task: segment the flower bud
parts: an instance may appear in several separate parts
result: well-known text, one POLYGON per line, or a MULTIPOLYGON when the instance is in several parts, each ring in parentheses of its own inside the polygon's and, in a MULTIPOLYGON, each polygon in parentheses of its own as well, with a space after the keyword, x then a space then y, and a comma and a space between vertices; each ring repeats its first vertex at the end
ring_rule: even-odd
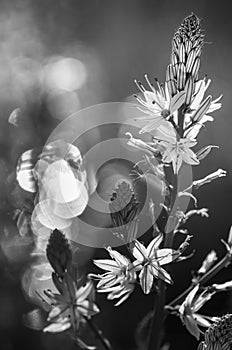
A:
POLYGON ((199 344, 198 349, 199 350, 212 350, 210 349, 219 350, 229 350, 231 349, 232 339, 232 331, 231 333, 232 325, 232 314, 227 314, 218 319, 215 323, 210 326, 205 333, 205 340, 199 344))
POLYGON ((124 226, 133 221, 136 217, 138 213, 139 209, 139 204, 131 187, 128 183, 124 181, 124 182, 120 183, 113 194, 109 206, 111 218, 113 223, 114 228, 120 228, 120 226, 124 226))
POLYGON ((68 242, 63 233, 62 233, 56 229, 51 233, 48 243, 46 251, 48 261, 54 270, 56 274, 60 277, 62 277, 64 273, 67 269, 68 265, 71 261, 72 257, 70 246, 68 242))

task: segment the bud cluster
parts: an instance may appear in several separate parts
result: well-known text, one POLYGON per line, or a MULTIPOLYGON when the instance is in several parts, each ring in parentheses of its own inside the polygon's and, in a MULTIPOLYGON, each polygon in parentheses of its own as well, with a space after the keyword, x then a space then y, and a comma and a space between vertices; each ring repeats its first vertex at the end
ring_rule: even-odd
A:
POLYGON ((196 15, 192 14, 190 16, 186 17, 178 30, 175 34, 172 43, 172 47, 171 64, 167 66, 166 76, 166 80, 169 92, 171 96, 175 95, 179 91, 185 90, 186 94, 186 99, 185 104, 190 104, 192 95, 194 91, 194 84, 198 78, 198 74, 200 66, 200 60, 201 50, 204 43, 204 36, 201 29, 200 21, 196 15))
POLYGON ((232 346, 232 314, 227 314, 221 318, 211 326, 208 329, 205 333, 205 340, 198 345, 198 350, 208 350, 212 349, 217 350, 230 350, 232 346))
POLYGON ((120 183, 112 195, 110 204, 109 202, 109 207, 111 214, 111 218, 114 228, 121 233, 123 239, 124 234, 124 230, 127 231, 129 241, 133 240, 137 235, 138 223, 136 219, 137 215, 139 211, 139 202, 138 202, 134 192, 131 187, 127 182, 123 181, 121 184, 120 183), (125 225, 127 227, 121 227, 125 225))
POLYGON ((50 264, 54 270, 56 274, 60 277, 62 277, 72 259, 72 255, 70 246, 67 239, 65 238, 64 234, 59 231, 56 229, 51 233, 46 250, 47 258, 50 264))

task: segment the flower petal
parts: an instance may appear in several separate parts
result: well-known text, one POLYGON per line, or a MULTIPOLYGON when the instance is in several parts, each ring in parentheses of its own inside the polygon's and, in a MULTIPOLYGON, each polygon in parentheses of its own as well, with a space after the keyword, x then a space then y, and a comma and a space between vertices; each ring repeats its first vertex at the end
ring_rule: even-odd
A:
POLYGON ((158 249, 156 252, 156 257, 159 262, 160 265, 168 264, 172 262, 179 256, 179 252, 169 248, 164 248, 162 249, 158 249))
POLYGON ((86 316, 92 316, 100 311, 96 304, 93 303, 88 301, 89 300, 86 300, 81 303, 82 304, 77 304, 77 308, 81 315, 86 316))
POLYGON ((116 261, 108 259, 101 259, 97 260, 93 260, 94 264, 100 268, 104 270, 109 271, 115 272, 119 270, 120 268, 117 263, 116 261))
POLYGON ((152 275, 158 279, 161 279, 166 282, 170 284, 174 283, 173 282, 171 277, 169 273, 164 269, 157 264, 153 263, 149 265, 149 269, 150 269, 152 275))
POLYGON ((141 129, 139 133, 141 134, 143 133, 152 131, 158 128, 165 120, 162 116, 158 117, 154 116, 153 120, 146 125, 141 129))
POLYGON ((203 316, 199 314, 194 313, 194 315, 193 313, 194 318, 200 326, 205 327, 207 328, 211 326, 211 323, 203 316))
POLYGON ((151 241, 148 246, 146 250, 147 250, 147 253, 149 257, 153 256, 154 255, 156 250, 157 250, 163 239, 163 236, 161 232, 160 234, 151 241))
POLYGON ((80 287, 76 292, 75 295, 76 301, 77 299, 79 304, 80 303, 86 299, 91 292, 93 287, 93 285, 92 281, 88 281, 90 282, 87 282, 85 286, 80 287))
POLYGON ((132 244, 132 252, 134 256, 137 260, 141 261, 145 260, 143 259, 148 257, 148 255, 146 249, 142 243, 141 243, 137 240, 135 240, 132 244))
POLYGON ((170 102, 170 113, 172 114, 182 106, 185 101, 185 95, 186 95, 185 91, 182 91, 173 96, 170 102))
POLYGON ((143 291, 145 294, 149 294, 150 291, 152 287, 153 283, 153 276, 150 271, 148 267, 149 266, 144 266, 139 275, 140 283, 141 286, 143 291))
POLYGON ((187 163, 188 164, 194 165, 198 165, 200 163, 196 155, 192 150, 188 149, 182 154, 182 157, 183 161, 187 163))
POLYGON ((197 325, 197 323, 195 319, 194 319, 192 315, 188 315, 184 317, 184 323, 187 329, 190 333, 191 334, 198 340, 199 340, 200 335, 200 331, 197 325))
POLYGON ((116 261, 119 265, 126 266, 129 264, 130 264, 130 260, 126 258, 126 257, 115 250, 114 250, 109 247, 108 246, 107 250, 112 258, 116 261))
POLYGON ((67 317, 65 318, 61 318, 55 322, 49 325, 43 329, 44 332, 57 333, 63 332, 71 327, 71 323, 69 318, 67 317))

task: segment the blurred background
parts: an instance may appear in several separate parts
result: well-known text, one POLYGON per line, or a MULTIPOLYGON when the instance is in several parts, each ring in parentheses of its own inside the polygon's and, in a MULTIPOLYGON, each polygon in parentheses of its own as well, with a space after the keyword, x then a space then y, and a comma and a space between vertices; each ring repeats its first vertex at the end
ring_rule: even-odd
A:
MULTIPOLYGON (((45 350, 74 349, 63 335, 53 336, 30 330, 23 325, 22 315, 34 307, 22 292, 21 279, 29 261, 30 245, 27 240, 19 237, 12 218, 13 209, 20 207, 24 195, 15 186, 14 170, 19 156, 25 150, 43 144, 56 125, 72 113, 97 103, 117 101, 131 101, 131 95, 137 91, 133 79, 143 80, 144 74, 164 80, 166 67, 169 62, 172 37, 183 19, 192 12, 202 19, 206 43, 202 54, 201 73, 202 77, 206 74, 213 80, 208 92, 216 97, 223 93, 223 106, 215 115, 215 121, 202 130, 199 136, 199 146, 211 144, 220 146, 219 150, 214 150, 202 163, 201 167, 194 168, 194 177, 198 179, 219 168, 228 170, 228 176, 198 190, 199 206, 209 208, 210 218, 206 219, 195 217, 189 221, 189 231, 193 234, 192 247, 197 252, 191 260, 176 265, 173 269, 174 286, 168 289, 168 301, 188 286, 193 268, 200 267, 202 259, 212 249, 216 249, 220 258, 225 251, 219 239, 226 239, 231 224, 232 170, 231 152, 232 148, 231 90, 232 82, 231 66, 232 56, 231 35, 232 31, 230 2, 209 0, 180 1, 152 0, 48 0, 0 0, 0 228, 0 346, 2 350, 26 349, 45 350), (9 114, 16 109, 20 119, 20 128, 8 123, 9 114)), ((140 291, 136 291, 125 304, 116 309, 101 295, 99 301, 104 312, 95 318, 117 350, 135 350, 134 330, 141 319, 152 306, 152 295, 145 298, 140 291)), ((171 345, 170 349, 196 349, 197 343, 182 326, 178 319, 171 317, 166 325, 166 336, 171 345)), ((210 315, 221 315, 232 310, 232 295, 228 293, 219 295, 205 307, 204 311, 210 315)), ((223 282, 231 278, 232 272, 231 267, 221 273, 214 281, 223 282)))

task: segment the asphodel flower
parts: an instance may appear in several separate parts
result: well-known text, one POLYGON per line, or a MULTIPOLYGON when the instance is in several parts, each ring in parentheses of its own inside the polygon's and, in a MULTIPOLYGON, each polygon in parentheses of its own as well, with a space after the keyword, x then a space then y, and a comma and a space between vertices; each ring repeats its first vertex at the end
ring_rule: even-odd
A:
POLYGON ((85 286, 78 287, 77 284, 68 273, 65 273, 64 278, 60 279, 53 273, 53 281, 56 287, 59 292, 59 294, 53 292, 49 290, 45 290, 45 294, 48 298, 51 305, 51 311, 49 312, 48 319, 49 324, 44 328, 43 332, 48 332, 55 333, 62 332, 72 327, 75 333, 79 329, 80 323, 84 323, 86 318, 89 318, 99 312, 99 310, 93 300, 93 285, 91 281, 88 281, 85 286))
POLYGON ((201 342, 198 347, 198 350, 230 350, 232 347, 232 314, 228 314, 221 317, 214 323, 208 328, 204 335, 205 340, 201 342))
POLYGON ((89 274, 89 277, 99 280, 97 287, 97 291, 100 292, 108 293, 108 300, 119 299, 115 306, 119 305, 127 299, 133 291, 135 286, 136 278, 136 272, 137 268, 136 265, 123 255, 109 247, 107 249, 111 259, 104 259, 94 260, 94 264, 100 268, 106 271, 104 274, 89 274))
POLYGON ((215 319, 214 317, 204 316, 198 313, 198 312, 206 302, 210 300, 212 296, 217 292, 213 291, 205 290, 197 295, 199 288, 199 284, 197 284, 191 291, 186 298, 182 304, 179 309, 180 317, 183 323, 189 332, 195 337, 199 340, 200 334, 200 327, 206 327, 208 328, 215 319))
POLYGON ((144 97, 144 99, 136 95, 138 102, 145 108, 138 108, 147 115, 136 118, 137 121, 146 122, 148 123, 141 129, 140 133, 149 132, 157 128, 161 125, 166 123, 169 120, 175 118, 175 114, 177 114, 178 109, 182 106, 185 100, 185 91, 177 92, 173 98, 168 89, 168 84, 166 83, 164 84, 164 88, 156 81, 158 88, 157 90, 150 82, 147 76, 145 76, 147 82, 151 90, 151 91, 146 90, 142 83, 136 81, 137 85, 144 97))
POLYGON ((156 279, 160 279, 170 284, 174 283, 170 275, 162 266, 170 263, 176 259, 179 255, 179 252, 169 248, 158 248, 163 239, 163 235, 160 234, 152 240, 146 248, 142 243, 136 240, 133 245, 132 252, 136 260, 135 264, 141 264, 141 270, 139 274, 140 284, 145 294, 148 294, 151 290, 155 278, 156 279))
POLYGON ((169 141, 165 140, 161 140, 160 139, 159 144, 163 146, 165 149, 162 154, 162 159, 164 163, 172 163, 173 170, 175 174, 177 174, 183 162, 184 162, 191 165, 198 165, 199 161, 196 154, 190 149, 198 143, 195 139, 184 138, 180 138, 179 140, 175 137, 169 139, 169 141))

